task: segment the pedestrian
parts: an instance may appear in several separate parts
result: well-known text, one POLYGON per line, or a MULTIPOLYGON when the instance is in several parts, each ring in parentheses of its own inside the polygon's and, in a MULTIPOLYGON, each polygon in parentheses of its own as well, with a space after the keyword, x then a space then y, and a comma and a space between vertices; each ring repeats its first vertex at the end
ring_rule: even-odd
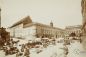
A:
POLYGON ((69 53, 68 48, 65 44, 64 47, 64 57, 67 57, 68 53, 69 53))
POLYGON ((21 52, 24 52, 25 45, 23 44, 22 43, 21 52))

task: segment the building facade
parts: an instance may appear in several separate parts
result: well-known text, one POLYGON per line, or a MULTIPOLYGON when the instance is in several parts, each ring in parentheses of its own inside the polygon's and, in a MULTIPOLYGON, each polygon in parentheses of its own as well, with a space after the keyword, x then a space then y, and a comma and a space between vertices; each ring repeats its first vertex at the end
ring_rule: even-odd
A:
POLYGON ((75 33, 76 36, 80 36, 80 35, 82 32, 81 27, 82 29, 82 25, 77 25, 73 26, 67 26, 65 29, 65 35, 68 36, 72 33, 75 33))
POLYGON ((64 35, 64 31, 63 33, 64 30, 59 28, 53 27, 53 22, 50 22, 50 25, 46 25, 41 23, 33 22, 32 21, 30 17, 28 16, 26 17, 14 24, 10 27, 11 36, 16 37, 29 38, 34 38, 38 37, 39 39, 39 37, 44 38, 45 37, 50 38, 55 37, 53 38, 63 37, 64 35))

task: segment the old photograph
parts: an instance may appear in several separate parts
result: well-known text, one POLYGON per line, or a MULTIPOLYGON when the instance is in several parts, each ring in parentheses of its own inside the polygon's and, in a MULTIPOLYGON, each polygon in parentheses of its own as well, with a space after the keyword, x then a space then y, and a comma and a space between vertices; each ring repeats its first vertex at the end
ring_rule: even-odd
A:
POLYGON ((86 57, 86 0, 0 0, 0 57, 86 57))

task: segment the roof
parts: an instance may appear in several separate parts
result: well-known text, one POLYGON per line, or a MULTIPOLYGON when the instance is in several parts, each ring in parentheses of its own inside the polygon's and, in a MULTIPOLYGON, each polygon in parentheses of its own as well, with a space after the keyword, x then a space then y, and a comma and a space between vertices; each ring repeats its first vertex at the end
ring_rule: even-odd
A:
POLYGON ((28 16, 24 18, 12 25, 10 28, 14 27, 22 23, 23 23, 23 27, 24 28, 26 28, 33 25, 37 25, 47 27, 56 29, 63 30, 63 29, 55 27, 51 27, 50 25, 42 24, 43 23, 32 22, 31 18, 29 17, 31 16, 28 16), (26 21, 28 23, 24 24, 26 21))
POLYGON ((81 29, 82 27, 82 25, 76 25, 74 26, 68 26, 64 29, 72 29, 76 28, 77 29, 81 29))
POLYGON ((31 16, 28 16, 24 18, 12 25, 10 28, 14 27, 20 24, 25 22, 26 21, 32 22, 31 18, 29 17, 31 16))
POLYGON ((30 23, 26 25, 24 25, 24 28, 26 28, 33 25, 37 25, 45 27, 52 28, 56 29, 63 30, 63 29, 55 27, 51 27, 50 25, 43 24, 41 23, 34 22, 30 23))

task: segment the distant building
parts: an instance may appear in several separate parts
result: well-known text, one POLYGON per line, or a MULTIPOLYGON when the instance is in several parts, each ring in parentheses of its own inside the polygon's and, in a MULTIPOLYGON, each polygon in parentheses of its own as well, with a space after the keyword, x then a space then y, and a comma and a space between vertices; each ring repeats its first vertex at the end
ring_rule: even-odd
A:
POLYGON ((75 33, 77 37, 78 36, 82 33, 81 27, 82 29, 82 26, 80 25, 76 25, 74 26, 67 26, 65 29, 65 35, 68 36, 72 33, 75 33))
POLYGON ((53 22, 50 23, 50 25, 46 25, 41 23, 33 22, 30 17, 31 16, 28 16, 24 18, 11 26, 10 28, 11 32, 10 30, 11 34, 10 32, 11 36, 18 37, 26 38, 29 37, 27 38, 31 37, 29 38, 33 37, 34 38, 39 37, 43 38, 44 37, 49 37, 47 38, 56 37, 54 38, 63 37, 64 36, 63 29, 58 28, 54 27, 53 26, 53 22))

